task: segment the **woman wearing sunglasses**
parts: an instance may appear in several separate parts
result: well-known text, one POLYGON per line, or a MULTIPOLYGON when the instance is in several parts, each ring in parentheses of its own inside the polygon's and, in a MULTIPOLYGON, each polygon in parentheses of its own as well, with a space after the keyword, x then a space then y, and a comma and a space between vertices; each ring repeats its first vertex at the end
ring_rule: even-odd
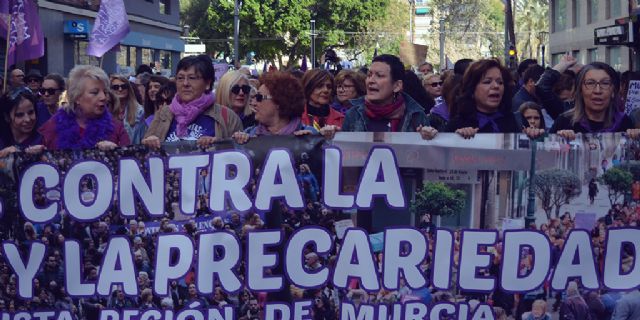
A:
POLYGON ((255 117, 257 124, 254 126, 246 128, 243 132, 236 132, 233 136, 234 140, 240 144, 246 143, 250 137, 276 135, 297 135, 314 134, 318 132, 312 127, 305 125, 302 121, 301 117, 304 111, 304 98, 301 84, 298 79, 289 73, 284 72, 274 71, 262 75, 260 79, 261 86, 258 88, 258 92, 255 96, 256 102, 256 106, 255 117))
POLYGON ((63 76, 53 73, 46 76, 37 92, 32 92, 35 94, 39 94, 40 100, 37 104, 36 108, 37 120, 37 127, 39 127, 51 118, 52 115, 56 113, 59 107, 59 100, 62 93, 65 89, 65 82, 63 76))
POLYGON ((125 129, 129 135, 132 144, 139 144, 144 136, 147 127, 144 118, 144 109, 137 101, 133 87, 126 77, 119 75, 111 76, 111 90, 118 101, 119 108, 115 111, 114 117, 123 122, 125 129))
POLYGON ((423 77, 423 85, 427 92, 437 103, 441 102, 443 81, 439 74, 428 74, 423 77))
POLYGON ((221 78, 216 91, 216 103, 230 108, 241 118, 244 129, 255 125, 255 118, 252 110, 250 106, 250 95, 252 87, 250 86, 248 77, 240 71, 234 71, 225 73, 221 78))
MULTIPOLYGON (((640 129, 635 129, 631 120, 626 114, 617 110, 616 105, 616 98, 619 91, 619 77, 613 68, 607 64, 599 62, 594 62, 583 67, 576 79, 575 97, 575 103, 573 108, 562 114, 557 118, 550 130, 551 133, 555 133, 569 140, 574 140, 577 133, 625 132, 633 139, 640 137, 640 129)), ((576 60, 569 56, 564 56, 560 63, 574 64, 576 60)))
POLYGON ((0 128, 0 157, 4 157, 19 150, 32 146, 41 144, 42 137, 37 131, 36 120, 36 112, 35 108, 36 102, 36 97, 27 87, 20 87, 4 94, 0 99, 0 105, 2 105, 2 119, 4 123, 0 128))
POLYGON ((215 99, 212 91, 215 77, 215 73, 210 57, 203 55, 186 57, 180 60, 177 66, 176 83, 177 93, 170 105, 166 105, 157 111, 142 143, 157 150, 162 142, 191 141, 196 141, 200 147, 208 147, 218 139, 229 138, 235 132, 242 130, 242 124, 238 116, 230 109, 215 103, 215 99))

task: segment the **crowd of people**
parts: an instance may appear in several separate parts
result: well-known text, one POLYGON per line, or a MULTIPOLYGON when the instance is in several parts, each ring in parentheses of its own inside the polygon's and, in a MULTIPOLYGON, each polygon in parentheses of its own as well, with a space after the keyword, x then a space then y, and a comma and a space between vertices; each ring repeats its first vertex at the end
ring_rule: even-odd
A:
MULTIPOLYGON (((437 139, 438 132, 452 132, 470 140, 478 133, 524 133, 534 139, 551 132, 571 140, 581 133, 625 132, 632 140, 640 136, 640 111, 625 112, 626 87, 638 75, 630 72, 620 74, 602 62, 580 66, 572 56, 564 56, 556 66, 546 69, 533 60, 525 60, 514 74, 495 59, 457 61, 453 70, 435 73, 432 65, 424 62, 417 71, 407 70, 398 56, 380 55, 366 68, 355 70, 270 71, 258 77, 245 70, 230 71, 217 80, 209 56, 184 57, 178 64, 175 78, 165 78, 140 67, 136 76, 109 75, 95 66, 75 66, 66 79, 58 74, 43 75, 15 69, 10 73, 8 90, 0 98, 4 124, 0 128, 0 158, 5 159, 19 153, 24 160, 18 170, 34 161, 50 162, 64 172, 77 159, 100 159, 116 171, 117 159, 127 156, 142 160, 163 150, 162 145, 190 140, 203 149, 227 138, 240 145, 259 136, 282 135, 322 135, 330 140, 338 132, 412 132, 426 139, 437 139)), ((196 216, 184 224, 175 223, 180 171, 167 171, 165 216, 157 219, 143 213, 136 219, 125 219, 115 206, 98 221, 89 223, 71 220, 62 210, 58 218, 46 224, 33 224, 6 213, 0 226, 2 240, 14 240, 24 248, 31 241, 43 241, 48 247, 47 257, 35 280, 35 298, 22 300, 17 294, 17 277, 4 260, 0 258, 0 310, 70 309, 78 319, 97 319, 101 309, 148 308, 175 309, 233 306, 238 319, 249 320, 262 318, 265 304, 274 293, 245 291, 226 293, 218 282, 214 295, 200 295, 194 283, 194 271, 170 284, 170 296, 157 296, 152 289, 157 234, 181 231, 190 235, 196 243, 201 229, 195 221, 208 220, 208 230, 232 230, 242 241, 251 230, 273 227, 263 213, 216 215, 207 209, 207 171, 200 171, 202 182, 196 216), (96 281, 107 241, 113 234, 127 235, 132 243, 140 295, 128 297, 119 286, 107 297, 70 297, 65 290, 62 249, 65 239, 78 239, 83 249, 81 272, 86 282, 96 281)), ((431 305, 440 302, 492 303, 498 319, 547 319, 547 310, 558 309, 562 319, 637 319, 638 293, 584 292, 575 281, 563 292, 554 292, 546 286, 528 294, 515 295, 497 290, 489 295, 460 292, 453 283, 450 291, 403 287, 396 291, 365 292, 354 280, 346 290, 328 285, 318 289, 289 288, 286 299, 312 299, 312 319, 337 319, 340 302, 380 304, 418 300, 431 305), (549 298, 556 304, 547 306, 549 298)), ((342 213, 322 206, 316 168, 302 160, 297 163, 298 182, 304 187, 306 208, 294 211, 282 203, 274 209, 280 216, 278 227, 288 234, 303 226, 318 225, 336 233, 334 222, 343 219, 342 213)), ((629 206, 615 206, 593 229, 594 254, 601 260, 604 232, 608 227, 637 226, 638 210, 629 206)), ((570 214, 538 226, 553 241, 556 257, 573 225, 570 214)), ((317 254, 312 246, 306 249, 304 262, 309 271, 334 264, 341 240, 336 236, 336 246, 328 254, 317 254)), ((501 244, 485 249, 495 254, 492 266, 483 271, 489 275, 499 275, 501 244)), ((43 185, 35 185, 34 198, 43 205, 48 201, 43 185)), ((82 180, 82 191, 90 194, 98 187, 91 177, 82 180)), ((521 271, 526 274, 532 258, 525 252, 521 271)), ((428 238, 434 242, 429 222, 422 225, 428 238)), ((423 264, 424 275, 429 275, 430 257, 423 264)), ((454 259, 457 263, 460 238, 456 239, 454 259)), ((253 192, 259 170, 255 172, 249 192, 253 192)), ((237 274, 244 274, 244 262, 237 267, 237 274)), ((376 264, 382 268, 381 254, 376 256, 376 264)), ((629 264, 636 253, 628 252, 629 264)))

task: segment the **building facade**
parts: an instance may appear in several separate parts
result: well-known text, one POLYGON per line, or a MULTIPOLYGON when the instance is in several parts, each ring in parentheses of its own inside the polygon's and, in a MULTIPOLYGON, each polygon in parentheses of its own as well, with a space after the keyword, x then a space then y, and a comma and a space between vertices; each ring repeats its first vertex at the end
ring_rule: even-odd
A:
MULTIPOLYGON (((550 29, 549 46, 553 64, 557 63, 563 54, 571 53, 580 63, 584 64, 596 61, 606 62, 619 71, 639 70, 637 54, 634 54, 634 48, 637 44, 629 46, 620 44, 606 45, 596 45, 594 39, 594 30, 611 26, 622 25, 629 29, 628 21, 633 16, 632 11, 633 2, 639 0, 551 0, 550 5, 550 29)), ((637 27, 632 24, 628 32, 637 32, 637 27)))
POLYGON ((100 66, 108 73, 130 74, 141 64, 151 65, 157 71, 166 74, 174 74, 176 66, 184 49, 184 43, 180 38, 182 31, 179 15, 179 0, 124 0, 130 26, 130 32, 115 48, 108 52, 100 59, 87 55, 88 37, 100 6, 100 0, 38 0, 40 22, 45 36, 45 56, 35 61, 27 61, 24 66, 25 70, 37 69, 43 74, 55 72, 65 75, 77 64, 89 64, 100 66))

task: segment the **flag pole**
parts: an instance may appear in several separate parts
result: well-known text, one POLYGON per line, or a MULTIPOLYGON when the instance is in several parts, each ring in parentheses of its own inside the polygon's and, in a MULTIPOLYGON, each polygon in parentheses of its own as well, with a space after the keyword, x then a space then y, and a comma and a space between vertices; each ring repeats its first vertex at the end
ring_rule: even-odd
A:
POLYGON ((4 67, 3 88, 3 92, 6 92, 7 87, 8 65, 9 54, 10 44, 10 37, 12 24, 11 22, 12 18, 12 14, 10 13, 8 14, 9 18, 7 22, 7 28, 6 45, 4 67))

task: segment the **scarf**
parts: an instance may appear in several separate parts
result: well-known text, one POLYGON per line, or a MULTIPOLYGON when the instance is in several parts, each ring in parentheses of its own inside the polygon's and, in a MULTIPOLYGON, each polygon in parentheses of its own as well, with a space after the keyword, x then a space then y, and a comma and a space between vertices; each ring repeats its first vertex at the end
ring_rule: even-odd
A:
MULTIPOLYGON (((622 112, 616 112, 614 115, 613 123, 608 127, 595 132, 605 133, 610 132, 610 133, 615 132, 617 132, 617 130, 619 126, 623 120, 625 114, 622 112)), ((586 129, 588 133, 595 133, 591 128, 589 121, 585 116, 579 123, 582 127, 586 129)))
POLYGON ((174 98, 171 103, 169 108, 174 115, 177 124, 176 127, 176 132, 179 137, 183 137, 187 135, 187 127, 201 114, 209 107, 213 104, 215 99, 213 93, 205 93, 198 98, 192 101, 186 103, 182 103, 177 94, 174 98))
POLYGON ((492 132, 497 133, 501 132, 501 131, 498 125, 495 121, 500 119, 504 117, 504 116, 501 112, 497 112, 490 114, 483 113, 481 112, 477 112, 477 114, 478 124, 480 129, 486 126, 487 125, 491 125, 492 131, 492 132))
POLYGON ((59 109, 53 117, 56 125, 56 134, 57 132, 56 144, 58 149, 77 149, 94 148, 98 142, 109 139, 114 131, 114 126, 110 112, 105 111, 101 117, 93 119, 87 119, 85 130, 82 136, 80 134, 80 127, 76 119, 76 114, 73 112, 69 112, 59 109))
POLYGON ((348 110, 351 106, 349 102, 347 100, 346 105, 344 105, 337 101, 335 101, 335 102, 331 104, 331 108, 343 114, 344 115, 348 110))
POLYGON ((297 117, 290 120, 288 124, 282 128, 275 134, 268 130, 268 128, 262 124, 258 124, 255 131, 255 135, 258 136, 264 135, 268 136, 273 135, 291 135, 300 128, 301 124, 301 118, 297 117))
POLYGON ((450 117, 449 111, 446 102, 442 101, 442 102, 438 104, 434 107, 431 109, 431 113, 437 115, 441 117, 446 121, 449 121, 450 117))
POLYGON ((307 116, 309 119, 309 125, 313 126, 317 130, 325 126, 327 118, 330 115, 331 109, 329 105, 315 106, 309 103, 305 108, 307 116))
POLYGON ((397 132, 399 128, 400 122, 404 115, 406 107, 404 98, 402 94, 398 94, 397 98, 390 104, 386 105, 376 105, 370 102, 365 99, 365 110, 367 117, 373 120, 389 120, 391 127, 391 132, 397 132))

